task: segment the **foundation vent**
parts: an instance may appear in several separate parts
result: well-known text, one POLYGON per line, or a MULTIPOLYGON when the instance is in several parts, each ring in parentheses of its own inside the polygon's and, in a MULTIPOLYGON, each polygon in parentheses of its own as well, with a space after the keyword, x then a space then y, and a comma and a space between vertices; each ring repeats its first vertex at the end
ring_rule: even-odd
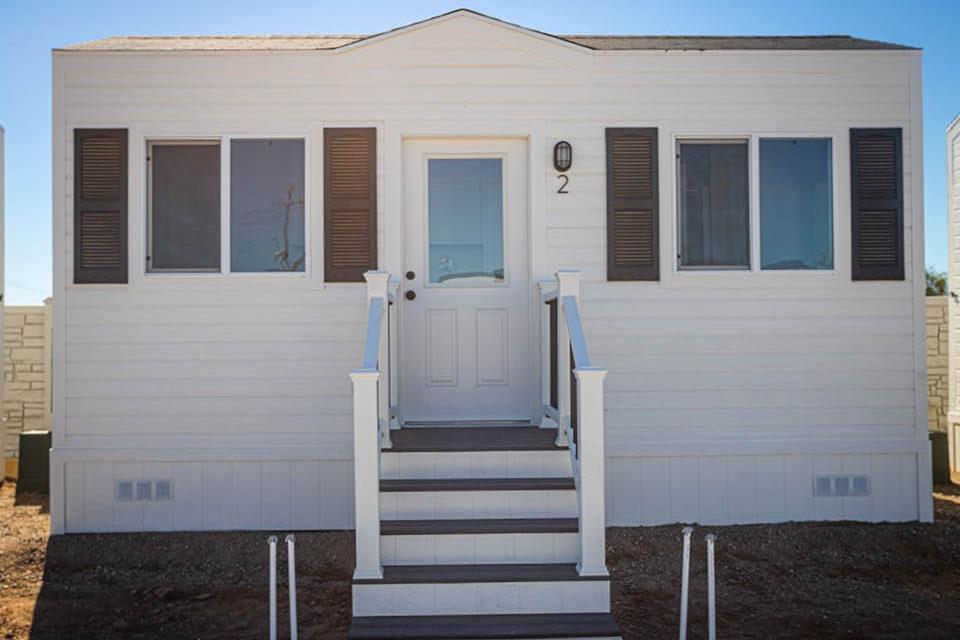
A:
POLYGON ((870 476, 863 474, 855 474, 851 475, 815 475, 813 485, 814 497, 868 497, 871 492, 870 476))
POLYGON ((146 479, 144 480, 116 480, 115 485, 115 501, 123 502, 169 501, 173 499, 173 481, 169 479, 162 479, 154 480, 146 479))

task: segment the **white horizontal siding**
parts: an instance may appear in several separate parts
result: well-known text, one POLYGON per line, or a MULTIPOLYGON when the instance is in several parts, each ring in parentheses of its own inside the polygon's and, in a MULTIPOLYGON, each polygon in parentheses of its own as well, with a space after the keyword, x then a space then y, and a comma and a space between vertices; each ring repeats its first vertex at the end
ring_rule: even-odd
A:
MULTIPOLYGON (((401 151, 403 135, 468 133, 531 136, 533 276, 547 277, 558 267, 580 268, 584 278, 582 309, 592 360, 610 370, 607 385, 608 450, 642 457, 648 447, 663 445, 679 456, 690 447, 769 445, 789 449, 790 443, 859 442, 866 452, 877 442, 920 437, 918 338, 914 295, 915 191, 920 190, 916 95, 920 60, 915 52, 585 52, 470 19, 458 18, 348 52, 57 53, 54 57, 56 296, 62 360, 59 364, 56 447, 126 447, 148 457, 149 447, 317 445, 329 446, 334 458, 351 447, 348 371, 360 361, 364 299, 361 285, 322 285, 322 131, 325 126, 378 126, 379 264, 401 272, 401 151), (143 277, 144 194, 141 152, 144 137, 235 134, 294 133, 308 135, 311 231, 308 274, 295 278, 143 277), (673 140, 677 135, 824 135, 835 138, 835 273, 673 273, 673 140), (72 286, 72 127, 125 126, 131 130, 131 283, 125 287, 72 286), (849 127, 892 126, 904 128, 906 282, 854 283, 850 280, 849 127), (657 126, 660 135, 661 277, 660 283, 606 283, 605 130, 607 126, 657 126), (550 157, 553 143, 562 137, 573 144, 574 158, 567 195, 559 195, 550 157)), ((640 520, 617 506, 617 522, 640 520)), ((349 476, 336 491, 349 492, 349 476)))

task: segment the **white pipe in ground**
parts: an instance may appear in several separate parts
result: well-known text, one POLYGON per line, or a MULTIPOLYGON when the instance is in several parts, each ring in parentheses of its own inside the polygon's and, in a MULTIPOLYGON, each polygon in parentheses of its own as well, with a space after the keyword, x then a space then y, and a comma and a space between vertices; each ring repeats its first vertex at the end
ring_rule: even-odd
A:
POLYGON ((277 535, 272 535, 268 537, 269 553, 269 633, 270 640, 277 640, 277 598, 276 575, 277 568, 276 563, 277 559, 276 555, 277 539, 277 535))
POLYGON ((684 527, 682 531, 683 537, 682 568, 681 602, 680 607, 680 617, 679 640, 686 640, 687 630, 688 606, 690 545, 691 535, 693 531, 693 527, 684 527))
POLYGON ((708 630, 709 640, 716 640, 716 613, 715 590, 714 554, 715 542, 715 534, 709 534, 705 537, 707 545, 708 594, 708 630))
POLYGON ((290 630, 291 640, 297 640, 298 636, 297 629, 296 586, 295 559, 295 554, 294 547, 295 539, 293 534, 288 534, 286 538, 288 554, 289 602, 290 630))

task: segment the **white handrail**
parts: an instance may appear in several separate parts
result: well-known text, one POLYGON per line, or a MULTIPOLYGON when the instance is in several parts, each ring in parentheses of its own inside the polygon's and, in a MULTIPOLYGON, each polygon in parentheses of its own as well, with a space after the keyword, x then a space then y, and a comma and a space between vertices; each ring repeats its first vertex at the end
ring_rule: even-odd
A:
POLYGON ((378 365, 382 327, 382 319, 384 307, 384 298, 371 298, 368 310, 367 326, 362 369, 367 370, 378 370, 378 365))
MULTIPOLYGON (((559 306, 555 335, 551 335, 552 345, 547 340, 544 356, 545 366, 550 367, 550 353, 556 354, 556 369, 552 376, 543 376, 547 386, 556 385, 557 397, 558 446, 568 444, 578 494, 580 545, 577 569, 581 576, 608 576, 605 560, 605 506, 604 485, 605 461, 604 438, 604 381, 607 371, 591 364, 579 308, 580 288, 580 272, 573 270, 561 270, 556 273, 556 290, 547 291, 547 284, 541 284, 541 299, 546 303, 556 298, 559 306), (565 382, 571 371, 576 385, 565 382)), ((552 408, 545 403, 545 415, 552 408)), ((545 388, 543 395, 547 399, 550 395, 545 388)))
POLYGON ((573 353, 575 367, 580 368, 587 368, 591 366, 577 300, 576 296, 564 296, 562 300, 562 304, 567 326, 571 348, 573 353))

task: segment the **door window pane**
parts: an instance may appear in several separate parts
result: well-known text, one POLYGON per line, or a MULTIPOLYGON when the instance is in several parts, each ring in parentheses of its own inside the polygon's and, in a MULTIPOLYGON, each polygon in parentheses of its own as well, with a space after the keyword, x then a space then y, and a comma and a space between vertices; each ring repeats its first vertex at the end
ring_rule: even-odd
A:
POLYGON ((433 283, 450 282, 498 282, 504 280, 504 244, 502 160, 497 158, 477 159, 428 159, 428 195, 429 281, 433 283))
POLYGON ((760 139, 760 210, 761 266, 766 270, 803 269, 833 269, 832 144, 831 139, 760 139))
POLYGON ((305 267, 304 140, 262 140, 232 140, 231 145, 230 213, 230 252, 231 272, 303 272, 305 267))
POLYGON ((679 144, 680 184, 680 268, 749 268, 749 208, 748 151, 747 142, 685 143, 679 144))
POLYGON ((220 266, 220 143, 154 143, 150 145, 151 184, 148 271, 174 270, 179 271, 218 271, 220 266))

